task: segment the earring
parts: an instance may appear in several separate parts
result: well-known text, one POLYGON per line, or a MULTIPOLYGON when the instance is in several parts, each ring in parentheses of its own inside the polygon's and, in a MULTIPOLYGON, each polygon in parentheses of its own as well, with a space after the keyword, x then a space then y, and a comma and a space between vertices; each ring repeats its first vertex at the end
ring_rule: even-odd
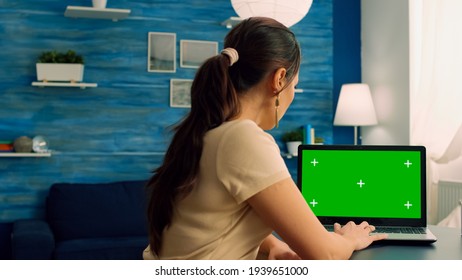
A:
POLYGON ((279 125, 278 110, 280 104, 279 103, 279 95, 278 93, 275 103, 275 119, 276 127, 277 129, 279 125))

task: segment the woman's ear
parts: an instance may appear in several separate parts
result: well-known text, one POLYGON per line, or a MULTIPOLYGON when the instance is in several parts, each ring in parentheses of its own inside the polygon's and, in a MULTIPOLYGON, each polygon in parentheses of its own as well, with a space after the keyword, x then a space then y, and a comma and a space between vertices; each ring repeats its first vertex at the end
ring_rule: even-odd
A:
POLYGON ((275 92, 279 92, 282 90, 285 85, 286 81, 286 69, 284 68, 278 68, 274 73, 272 79, 271 78, 272 86, 272 87, 275 92))

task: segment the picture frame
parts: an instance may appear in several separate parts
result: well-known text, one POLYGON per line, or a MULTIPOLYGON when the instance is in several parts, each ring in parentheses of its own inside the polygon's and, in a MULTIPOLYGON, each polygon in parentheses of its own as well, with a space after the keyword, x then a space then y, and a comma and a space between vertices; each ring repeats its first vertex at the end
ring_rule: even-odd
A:
POLYGON ((148 46, 147 69, 148 72, 155 72, 172 73, 176 72, 176 33, 152 32, 148 32, 148 46))
POLYGON ((192 79, 170 79, 170 107, 181 108, 191 108, 191 88, 193 81, 192 79))
POLYGON ((201 64, 209 58, 218 54, 218 42, 212 41, 188 40, 180 40, 180 67, 185 68, 199 68, 201 64))

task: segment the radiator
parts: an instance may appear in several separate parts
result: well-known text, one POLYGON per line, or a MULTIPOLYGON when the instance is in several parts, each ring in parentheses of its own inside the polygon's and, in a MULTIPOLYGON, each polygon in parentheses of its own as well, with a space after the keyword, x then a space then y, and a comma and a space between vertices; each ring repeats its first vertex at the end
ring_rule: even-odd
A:
POLYGON ((449 215, 458 205, 461 198, 462 200, 462 182, 439 181, 438 186, 438 221, 440 221, 449 215))

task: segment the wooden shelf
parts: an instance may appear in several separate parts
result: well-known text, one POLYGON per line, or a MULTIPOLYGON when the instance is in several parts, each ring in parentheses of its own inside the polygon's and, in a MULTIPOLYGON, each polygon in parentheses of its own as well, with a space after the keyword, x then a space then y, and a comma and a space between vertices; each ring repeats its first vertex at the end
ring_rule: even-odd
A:
POLYGON ((127 18, 131 11, 132 10, 126 9, 101 8, 75 6, 67 6, 64 14, 66 17, 81 18, 109 19, 116 21, 127 18))
POLYGON ((32 86, 45 87, 78 87, 84 89, 87 87, 97 87, 97 84, 95 83, 82 83, 72 82, 74 83, 68 82, 32 82, 32 86))
POLYGON ((87 152, 83 151, 75 152, 69 152, 53 151, 53 154, 57 156, 93 156, 97 157, 106 156, 164 156, 166 152, 87 152))
POLYGON ((24 153, 6 152, 1 152, 0 155, 0 157, 50 157, 51 155, 51 153, 24 153))

